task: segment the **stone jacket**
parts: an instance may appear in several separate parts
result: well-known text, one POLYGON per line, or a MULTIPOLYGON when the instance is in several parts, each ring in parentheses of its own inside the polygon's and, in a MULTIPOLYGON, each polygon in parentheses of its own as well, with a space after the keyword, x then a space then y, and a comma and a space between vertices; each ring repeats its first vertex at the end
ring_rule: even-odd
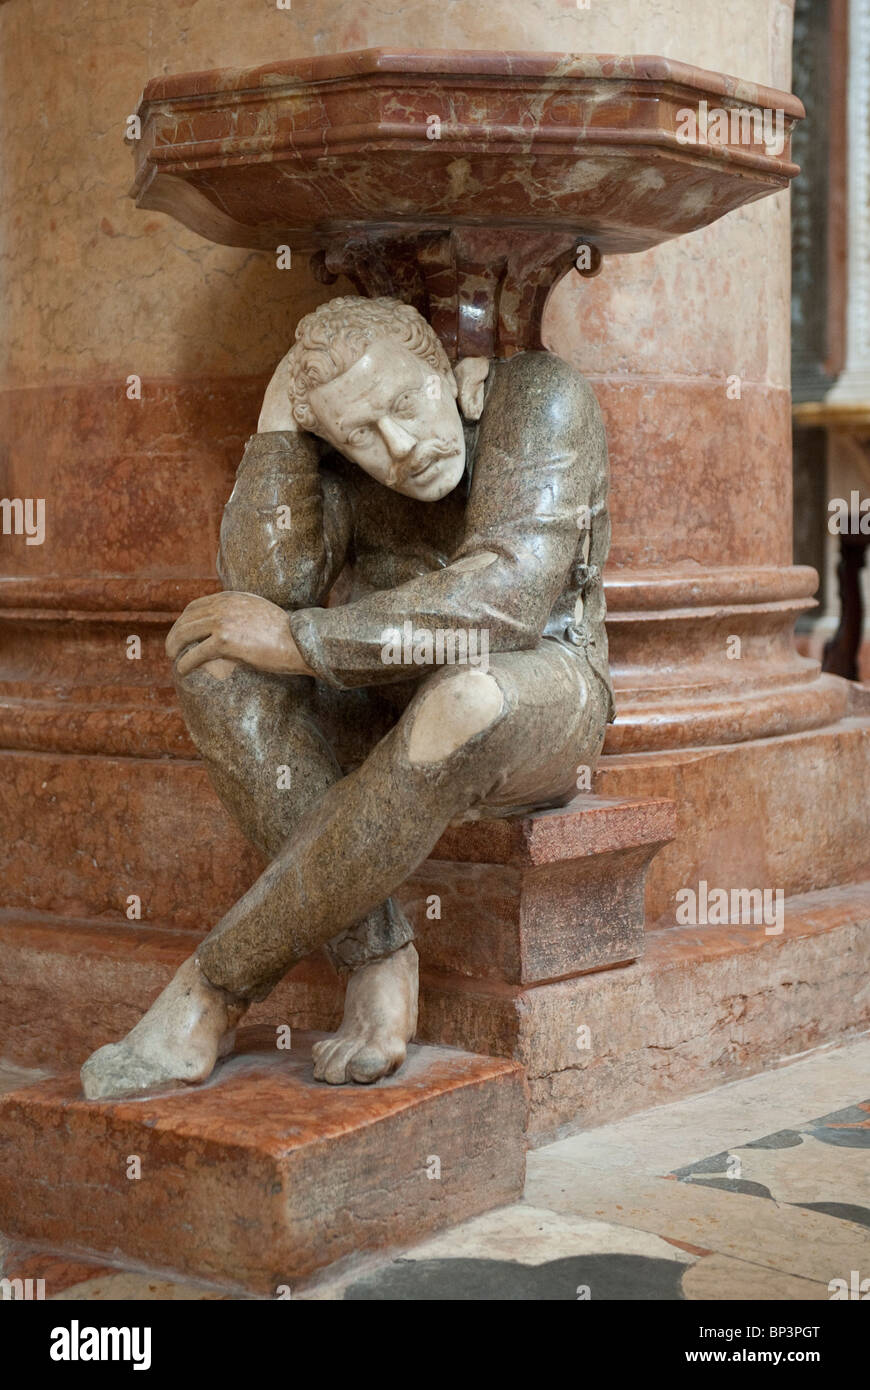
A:
POLYGON ((254 436, 247 446, 223 520, 218 571, 225 588, 260 593, 289 611, 292 632, 304 659, 321 680, 338 689, 420 679, 426 667, 384 665, 385 634, 410 622, 415 630, 487 633, 490 653, 534 648, 543 637, 561 642, 588 664, 607 689, 612 719, 602 574, 610 539, 606 442, 599 409, 590 386, 567 362, 546 352, 528 352, 491 364, 480 422, 466 425, 467 480, 440 502, 426 503, 394 493, 333 452, 320 456, 323 448, 310 434, 279 432, 254 436), (347 600, 325 606, 340 574, 347 600))

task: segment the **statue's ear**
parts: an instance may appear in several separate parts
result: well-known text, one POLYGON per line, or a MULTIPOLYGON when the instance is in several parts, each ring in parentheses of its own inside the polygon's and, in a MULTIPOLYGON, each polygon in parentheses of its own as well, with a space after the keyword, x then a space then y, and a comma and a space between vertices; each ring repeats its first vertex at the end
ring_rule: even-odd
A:
POLYGON ((464 417, 471 421, 478 420, 482 414, 484 397, 484 385, 490 369, 490 360, 484 357, 469 357, 461 360, 454 369, 454 374, 458 388, 458 398, 460 409, 464 417))

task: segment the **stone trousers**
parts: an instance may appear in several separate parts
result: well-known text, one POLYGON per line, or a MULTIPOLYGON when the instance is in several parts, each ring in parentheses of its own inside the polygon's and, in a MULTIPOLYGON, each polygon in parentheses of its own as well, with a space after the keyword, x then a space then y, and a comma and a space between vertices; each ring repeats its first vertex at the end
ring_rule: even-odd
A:
MULTIPOLYGON (((337 692, 308 677, 275 677, 238 664, 224 679, 200 668, 176 682, 184 716, 220 797, 251 840, 272 862, 202 943, 197 958, 209 981, 242 998, 262 999, 291 966, 323 944, 337 966, 351 969, 393 953, 413 938, 412 928, 391 895, 431 852, 447 825, 470 812, 496 815, 569 801, 576 792, 578 766, 592 766, 601 751, 607 715, 607 693, 583 656, 546 637, 532 650, 491 654, 487 676, 501 691, 501 709, 486 726, 438 758, 409 757, 410 734, 445 682, 468 682, 470 667, 445 665, 421 678, 401 716, 372 690, 337 692)), ((465 685, 439 692, 461 702, 465 685)))

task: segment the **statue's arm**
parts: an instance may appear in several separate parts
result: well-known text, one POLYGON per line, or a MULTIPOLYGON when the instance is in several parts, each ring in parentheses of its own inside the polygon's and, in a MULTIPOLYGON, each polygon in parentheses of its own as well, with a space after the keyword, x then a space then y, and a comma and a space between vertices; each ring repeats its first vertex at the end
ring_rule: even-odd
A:
POLYGON ((266 391, 255 436, 248 442, 222 521, 217 569, 225 590, 190 602, 166 638, 166 652, 180 679, 201 666, 215 676, 212 662, 225 657, 274 674, 313 675, 295 645, 287 614, 297 607, 324 602, 349 550, 352 527, 352 507, 341 480, 320 467, 319 447, 313 437, 299 429, 287 394, 287 354, 278 365, 266 391))
POLYGON ((260 595, 287 611, 323 602, 346 559, 351 531, 350 505, 340 478, 319 467, 319 448, 312 435, 291 429, 261 432, 249 439, 222 521, 217 569, 225 589, 260 595))
POLYGON ((479 434, 465 537, 449 565, 391 590, 373 593, 351 604, 331 609, 308 607, 290 616, 293 638, 308 666, 325 682, 343 688, 409 678, 408 667, 384 663, 389 633, 409 620, 415 629, 464 631, 485 630, 491 652, 527 649, 537 645, 576 556, 581 510, 601 483, 606 487, 606 450, 602 423, 591 387, 567 364, 547 354, 525 354, 501 366, 489 392, 479 434))

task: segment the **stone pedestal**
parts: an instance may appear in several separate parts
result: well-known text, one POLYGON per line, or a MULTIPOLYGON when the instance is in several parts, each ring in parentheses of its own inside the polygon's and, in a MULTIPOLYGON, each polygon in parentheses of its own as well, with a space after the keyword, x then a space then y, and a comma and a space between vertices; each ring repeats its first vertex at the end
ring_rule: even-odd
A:
MULTIPOLYGON (((514 1064, 437 1048, 412 1048, 403 1074, 370 1088, 327 1089, 311 1080, 310 1038, 297 1036, 290 1051, 276 1051, 274 1033, 256 1050, 225 1064, 196 1094, 107 1104, 82 1101, 77 1076, 13 1092, 0 1099, 0 1227, 7 1234, 79 1252, 86 1250, 272 1296, 341 1258, 414 1242, 425 1234, 520 1197, 524 1178, 524 1102, 522 1070, 514 1064), (136 1176, 130 1166, 134 1155, 141 1162, 136 1176)), ((257 1047, 249 1032, 245 1048, 257 1047)))

